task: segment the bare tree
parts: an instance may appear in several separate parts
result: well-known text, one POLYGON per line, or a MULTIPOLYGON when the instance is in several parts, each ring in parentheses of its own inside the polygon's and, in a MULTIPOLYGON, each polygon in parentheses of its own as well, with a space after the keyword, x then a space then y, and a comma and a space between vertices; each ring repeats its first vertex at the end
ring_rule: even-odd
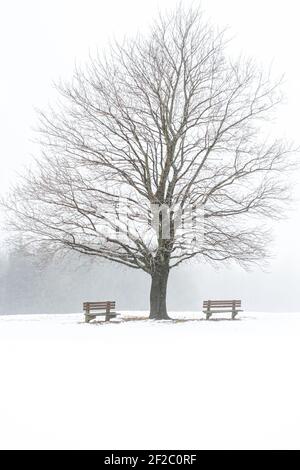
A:
POLYGON ((275 83, 249 59, 230 60, 224 35, 215 31, 198 11, 179 8, 170 15, 161 16, 146 37, 138 37, 113 46, 105 57, 99 56, 82 69, 76 69, 72 81, 58 86, 61 99, 56 109, 41 114, 40 138, 43 151, 34 168, 14 190, 5 204, 10 215, 10 225, 18 231, 26 242, 50 253, 60 250, 74 250, 80 253, 121 263, 129 267, 143 270, 151 276, 150 318, 168 319, 166 304, 167 284, 170 270, 188 259, 198 257, 214 262, 235 261, 244 265, 259 261, 267 254, 268 238, 260 220, 261 216, 276 217, 286 199, 288 186, 282 178, 283 170, 290 168, 289 148, 281 141, 267 138, 266 121, 280 100, 279 83, 275 83), (179 214, 195 206, 204 208, 204 239, 196 240, 190 224, 178 224, 179 214), (149 225, 149 217, 154 219, 153 207, 167 207, 169 228, 167 237, 164 233, 165 219, 160 212, 156 218, 157 225, 149 225), (124 217, 125 202, 128 209, 126 224, 124 217))

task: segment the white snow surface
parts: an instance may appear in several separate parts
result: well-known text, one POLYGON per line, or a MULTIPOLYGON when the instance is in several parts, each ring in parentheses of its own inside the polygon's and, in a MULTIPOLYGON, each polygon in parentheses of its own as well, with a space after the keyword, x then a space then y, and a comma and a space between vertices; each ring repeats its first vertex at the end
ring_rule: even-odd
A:
MULTIPOLYGON (((59 315, 0 316, 0 449, 222 449, 300 449, 300 380, 299 376, 300 344, 300 313, 252 313, 244 312, 237 321, 193 321, 181 322, 127 321, 103 324, 83 324, 83 314, 59 315)), ((200 313, 170 314, 178 318, 202 318, 200 313)), ((145 315, 140 312, 131 312, 126 315, 145 315)))

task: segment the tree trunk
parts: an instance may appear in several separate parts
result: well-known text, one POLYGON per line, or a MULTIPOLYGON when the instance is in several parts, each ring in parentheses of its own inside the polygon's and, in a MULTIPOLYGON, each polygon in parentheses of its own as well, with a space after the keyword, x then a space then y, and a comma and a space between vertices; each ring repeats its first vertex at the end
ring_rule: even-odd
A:
POLYGON ((159 266, 152 275, 151 289, 150 296, 150 319, 162 320, 163 319, 169 319, 167 312, 166 298, 167 292, 167 286, 169 274, 169 266, 159 266))

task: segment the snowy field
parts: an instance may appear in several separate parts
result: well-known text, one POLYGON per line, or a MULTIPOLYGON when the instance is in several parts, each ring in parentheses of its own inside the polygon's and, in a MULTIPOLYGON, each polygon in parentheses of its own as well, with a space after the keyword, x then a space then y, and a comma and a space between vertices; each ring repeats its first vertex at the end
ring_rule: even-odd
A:
MULTIPOLYGON (((300 449, 300 314, 244 313, 239 321, 209 321, 167 322, 125 321, 118 324, 83 324, 83 314, 66 315, 0 316, 0 449, 237 449, 241 448, 300 449)), ((199 315, 184 314, 193 318, 199 315)))

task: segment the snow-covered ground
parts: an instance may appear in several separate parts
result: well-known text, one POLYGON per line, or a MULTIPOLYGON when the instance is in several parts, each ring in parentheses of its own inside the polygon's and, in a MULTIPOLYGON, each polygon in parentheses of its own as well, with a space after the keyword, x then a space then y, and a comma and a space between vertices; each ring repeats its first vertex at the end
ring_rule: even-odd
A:
MULTIPOLYGON (((0 316, 0 449, 136 449, 177 449, 300 448, 300 314, 243 313, 239 321, 203 321, 173 322, 128 321, 117 324, 83 324, 83 314, 66 315, 0 316)), ((184 314, 197 319, 198 314, 184 314)))

